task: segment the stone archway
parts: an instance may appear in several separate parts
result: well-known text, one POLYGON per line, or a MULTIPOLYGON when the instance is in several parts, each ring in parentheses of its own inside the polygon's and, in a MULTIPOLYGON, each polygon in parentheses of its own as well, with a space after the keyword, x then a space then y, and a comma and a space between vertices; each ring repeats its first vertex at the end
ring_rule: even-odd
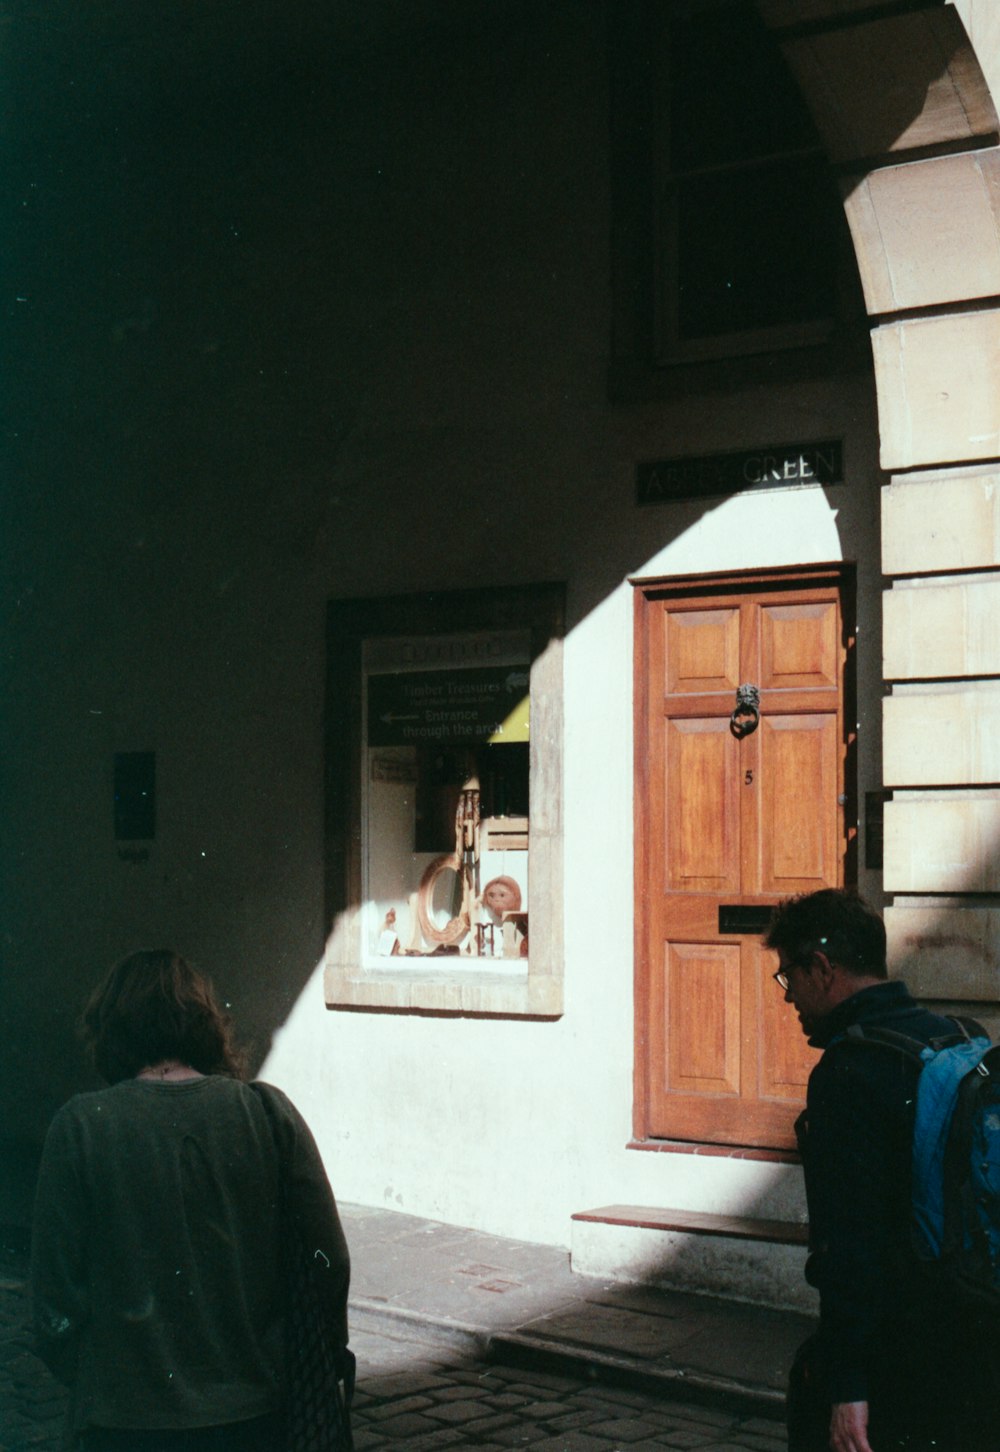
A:
POLYGON ((840 180, 872 328, 882 466, 888 475, 882 503, 884 594, 884 784, 894 790, 885 817, 885 890, 896 898, 888 913, 891 959, 926 997, 1000 1001, 1000 911, 986 894, 1000 894, 1000 157, 997 116, 987 79, 1000 80, 1000 13, 990 0, 876 5, 858 0, 757 0, 757 9, 778 40, 808 102, 840 180))

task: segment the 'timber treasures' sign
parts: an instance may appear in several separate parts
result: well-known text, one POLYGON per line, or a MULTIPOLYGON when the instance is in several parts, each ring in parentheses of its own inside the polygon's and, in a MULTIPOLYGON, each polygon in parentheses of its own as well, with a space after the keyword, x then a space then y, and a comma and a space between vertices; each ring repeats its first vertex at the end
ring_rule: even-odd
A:
POLYGON ((527 739, 527 712, 516 712, 528 693, 528 670, 527 665, 369 676, 368 683, 368 738, 370 747, 434 742, 441 745, 527 739))
POLYGON ((648 505, 683 499, 693 499, 746 492, 751 490, 801 486, 812 484, 830 485, 843 483, 843 444, 838 440, 779 445, 753 450, 639 463, 637 467, 637 504, 648 505))

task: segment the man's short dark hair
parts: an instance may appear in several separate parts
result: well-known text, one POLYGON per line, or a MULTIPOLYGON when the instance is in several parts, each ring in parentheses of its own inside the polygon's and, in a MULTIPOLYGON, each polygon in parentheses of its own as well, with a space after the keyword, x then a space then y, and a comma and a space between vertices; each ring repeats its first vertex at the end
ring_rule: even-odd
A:
POLYGON ((823 952, 831 961, 855 976, 887 977, 885 927, 881 916, 854 891, 839 889, 824 889, 787 899, 778 905, 764 941, 766 947, 783 951, 790 962, 807 963, 815 951, 823 952))

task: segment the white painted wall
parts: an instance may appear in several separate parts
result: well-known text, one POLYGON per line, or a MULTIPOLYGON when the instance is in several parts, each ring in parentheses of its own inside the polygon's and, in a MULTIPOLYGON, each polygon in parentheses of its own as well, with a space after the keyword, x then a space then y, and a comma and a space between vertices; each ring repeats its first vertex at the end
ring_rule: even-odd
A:
MULTIPOLYGON (((572 1212, 612 1201, 794 1218, 804 1210, 798 1169, 740 1159, 627 1151, 632 1111, 633 918, 632 853, 632 588, 626 579, 856 559, 859 578, 860 792, 878 786, 879 636, 878 488, 868 392, 860 383, 852 389, 798 390, 760 416, 760 399, 732 405, 731 437, 720 443, 718 429, 685 439, 680 451, 737 446, 741 437, 844 437, 848 482, 841 487, 776 490, 722 501, 702 512, 687 504, 637 510, 631 501, 626 467, 614 502, 593 500, 593 530, 607 545, 599 562, 583 557, 567 574, 572 625, 565 646, 565 1015, 556 1023, 507 1022, 324 1011, 318 971, 278 1035, 262 1072, 286 1088, 307 1112, 330 1164, 339 1195, 527 1239, 568 1245, 572 1212), (579 612, 594 564, 603 572, 615 568, 618 581, 596 605, 579 612)), ((668 420, 662 442, 631 443, 641 456, 676 450, 668 420)), ((861 884, 877 894, 877 878, 861 884)))

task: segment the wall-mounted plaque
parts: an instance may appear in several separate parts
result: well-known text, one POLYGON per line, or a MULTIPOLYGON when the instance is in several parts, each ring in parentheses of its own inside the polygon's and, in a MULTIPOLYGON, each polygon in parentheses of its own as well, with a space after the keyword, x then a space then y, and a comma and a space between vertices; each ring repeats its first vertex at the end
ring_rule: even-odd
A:
POLYGON ((682 499, 694 499, 767 489, 839 484, 844 482, 843 443, 838 440, 786 444, 703 456, 685 457, 638 463, 636 473, 637 505, 650 505, 682 499))

